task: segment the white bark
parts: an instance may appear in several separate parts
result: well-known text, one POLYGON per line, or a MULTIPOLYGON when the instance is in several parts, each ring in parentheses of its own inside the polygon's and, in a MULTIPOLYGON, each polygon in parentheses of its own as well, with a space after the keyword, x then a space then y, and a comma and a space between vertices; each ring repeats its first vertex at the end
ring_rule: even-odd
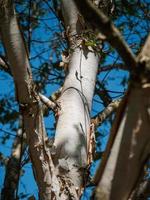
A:
POLYGON ((97 189, 97 199, 101 199, 102 196, 104 196, 106 200, 114 199, 127 200, 133 189, 137 183, 142 168, 146 160, 149 153, 150 140, 149 131, 150 130, 148 114, 147 112, 149 101, 150 87, 141 88, 135 87, 131 93, 129 99, 128 108, 126 112, 126 120, 123 118, 115 140, 103 174, 97 189), (124 126, 125 127, 121 127, 123 122, 124 126))
MULTIPOLYGON (((81 189, 83 182, 83 177, 84 173, 83 170, 87 164, 87 143, 90 126, 90 113, 96 78, 98 63, 99 60, 97 55, 95 53, 88 50, 84 51, 82 44, 80 49, 80 47, 74 48, 73 52, 70 58, 69 71, 64 84, 61 96, 58 100, 61 108, 59 112, 59 117, 57 123, 55 140, 55 144, 57 152, 55 156, 55 164, 59 171, 60 175, 66 176, 65 182, 71 181, 71 189, 77 192, 81 189)), ((79 13, 74 3, 74 1, 62 0, 62 3, 66 25, 69 26, 69 38, 76 34, 80 34, 83 28, 79 25, 77 30, 78 13, 79 13)), ((78 40, 75 41, 78 42, 78 40)))
POLYGON ((134 74, 134 79, 131 85, 127 99, 127 106, 126 113, 121 120, 120 127, 117 132, 110 154, 107 160, 103 174, 101 178, 98 186, 96 195, 97 199, 101 199, 108 200, 114 199, 125 200, 130 198, 132 193, 135 189, 138 184, 141 175, 144 169, 144 166, 149 157, 150 149, 150 134, 149 136, 150 125, 149 121, 150 117, 149 109, 150 101, 150 82, 149 78, 150 72, 149 73, 150 65, 150 56, 149 52, 150 40, 149 36, 138 58, 139 62, 138 70, 141 70, 140 73, 134 74))
POLYGON ((69 156, 70 154, 76 164, 81 167, 86 166, 87 162, 87 139, 89 130, 90 120, 90 115, 89 117, 90 112, 92 99, 94 90, 97 68, 98 60, 94 53, 88 53, 88 57, 87 60, 83 54, 83 50, 77 49, 73 53, 69 67, 70 71, 65 81, 61 97, 59 99, 60 104, 61 108, 56 130, 55 144, 58 150, 59 158, 63 158, 69 156), (75 76, 78 72, 78 77, 75 76), (77 80, 80 79, 80 76, 82 76, 81 80, 77 80), (79 62, 81 58, 81 63, 79 62))
POLYGON ((16 95, 18 99, 21 103, 27 103, 31 100, 32 96, 31 92, 32 78, 26 49, 24 43, 22 35, 19 28, 17 20, 16 15, 12 7, 12 5, 8 5, 9 10, 2 12, 2 10, 1 9, 1 13, 3 13, 3 16, 0 16, 0 29, 1 33, 2 41, 5 41, 4 44, 10 64, 11 71, 13 75, 15 84, 16 86, 16 95), (22 95, 22 92, 24 92, 24 95, 22 95), (18 66, 19 67, 14 67, 14 66, 18 66))
POLYGON ((54 168, 51 158, 50 152, 45 143, 46 134, 45 129, 43 122, 43 117, 42 113, 41 104, 37 93, 36 92, 33 84, 31 72, 29 63, 27 53, 24 42, 23 37, 21 34, 17 21, 17 19, 13 8, 12 1, 4 1, 5 5, 3 5, 3 2, 0 2, 0 31, 2 38, 3 43, 10 63, 11 69, 13 75, 16 88, 16 93, 18 102, 20 106, 20 111, 23 117, 23 124, 27 137, 27 141, 29 145, 30 156, 32 161, 36 181, 38 185, 39 191, 39 195, 40 199, 45 200, 49 200, 54 196, 59 200, 59 188, 55 186, 55 196, 54 194, 54 190, 51 186, 52 180, 56 186, 60 186, 58 182, 55 175, 54 168))
POLYGON ((118 156, 119 152, 118 149, 120 149, 121 142, 123 134, 124 127, 126 119, 126 116, 124 116, 124 119, 122 121, 120 126, 115 140, 112 148, 111 151, 110 155, 106 164, 105 169, 102 175, 101 180, 98 186, 97 190, 96 199, 98 199, 109 200, 110 198, 111 188, 113 179, 116 166, 118 156))

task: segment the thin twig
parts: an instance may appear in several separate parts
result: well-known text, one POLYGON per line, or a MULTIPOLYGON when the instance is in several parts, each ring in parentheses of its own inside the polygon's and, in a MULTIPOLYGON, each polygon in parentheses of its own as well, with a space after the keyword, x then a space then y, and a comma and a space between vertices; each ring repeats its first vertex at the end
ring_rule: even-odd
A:
POLYGON ((2 57, 1 55, 0 57, 0 69, 4 70, 6 72, 11 75, 11 73, 10 69, 8 65, 2 57))
POLYGON ((121 70, 128 70, 127 66, 125 64, 121 63, 116 63, 115 65, 111 64, 110 65, 102 66, 99 68, 99 72, 98 73, 104 72, 115 69, 116 71, 116 69, 121 70))
POLYGON ((92 118, 92 122, 94 123, 96 127, 103 123, 106 119, 107 118, 118 108, 122 99, 119 99, 112 101, 103 111, 99 113, 95 116, 92 118))

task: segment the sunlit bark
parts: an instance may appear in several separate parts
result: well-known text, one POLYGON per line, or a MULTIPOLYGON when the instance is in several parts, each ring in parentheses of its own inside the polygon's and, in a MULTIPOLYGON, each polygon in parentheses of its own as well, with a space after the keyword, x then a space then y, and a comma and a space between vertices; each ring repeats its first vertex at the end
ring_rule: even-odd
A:
POLYGON ((125 106, 126 108, 124 114, 121 119, 119 129, 117 130, 115 139, 113 144, 110 148, 110 153, 107 158, 108 159, 105 165, 105 167, 101 176, 99 184, 97 188, 96 198, 109 200, 114 199, 119 199, 121 200, 128 199, 139 182, 144 169, 144 166, 149 157, 150 150, 150 137, 149 132, 150 128, 149 117, 150 90, 149 67, 150 67, 149 46, 149 36, 145 45, 139 56, 139 64, 138 69, 141 73, 134 74, 132 82, 131 81, 130 91, 127 97, 127 102, 125 106))
MULTIPOLYGON (((82 40, 81 35, 82 31, 84 31, 83 27, 78 22, 80 16, 78 11, 73 1, 62 0, 62 4, 66 27, 69 27, 68 39, 70 40, 70 46, 74 49, 70 56, 70 60, 68 70, 68 74, 65 81, 60 97, 57 102, 58 102, 60 106, 59 115, 57 123, 55 140, 55 144, 57 152, 55 156, 55 164, 59 171, 61 177, 70 191, 76 196, 76 200, 80 195, 80 191, 83 186, 84 177, 85 169, 87 166, 88 148, 87 146, 88 142, 88 138, 90 127, 90 114, 91 106, 94 90, 98 64, 99 59, 94 51, 92 52, 82 45, 79 40, 82 40), (73 39, 75 44, 80 44, 73 47, 73 39)), ((63 197, 63 199, 68 199, 68 197, 63 197)))
POLYGON ((41 106, 41 103, 37 94, 32 80, 32 76, 26 48, 25 47, 24 40, 19 28, 15 12, 11 1, 2 1, 0 7, 1 14, 0 15, 0 31, 3 43, 7 54, 14 80, 15 84, 16 93, 16 97, 18 101, 20 107, 20 111, 23 117, 23 125, 25 132, 27 136, 27 142, 29 146, 30 155, 34 171, 35 178, 39 188, 39 195, 42 200, 51 199, 52 190, 51 185, 52 180, 57 184, 58 184, 53 173, 54 169, 51 160, 50 152, 47 148, 45 144, 46 136, 41 106))

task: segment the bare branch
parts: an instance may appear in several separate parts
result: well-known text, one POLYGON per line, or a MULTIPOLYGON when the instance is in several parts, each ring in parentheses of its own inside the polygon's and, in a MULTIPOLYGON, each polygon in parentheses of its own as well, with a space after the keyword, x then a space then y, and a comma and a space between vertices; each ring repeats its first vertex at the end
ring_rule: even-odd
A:
POLYGON ((1 165, 5 165, 6 166, 8 162, 9 158, 4 156, 0 151, 0 163, 1 165))
MULTIPOLYGON (((39 93, 40 100, 49 108, 53 110, 54 110, 59 106, 55 103, 54 102, 58 97, 59 96, 62 89, 61 87, 60 89, 53 94, 52 95, 50 98, 48 98, 45 96, 39 93), (52 99, 53 99, 53 101, 49 100, 52 99)), ((0 68, 6 72, 10 75, 12 76, 10 69, 9 63, 8 65, 0 56, 0 68)))
POLYGON ((150 33, 149 36, 148 36, 144 46, 143 47, 139 55, 138 54, 138 59, 140 64, 145 64, 145 68, 149 71, 150 71, 150 33))
POLYGON ((31 70, 29 62, 27 50, 25 46, 25 42, 21 33, 15 13, 12 1, 5 1, 5 8, 0 5, 0 32, 2 37, 2 41, 4 45, 8 58, 13 76, 16 88, 16 95, 18 102, 20 106, 20 111, 23 117, 23 126, 25 130, 27 137, 27 141, 29 148, 30 155, 34 169, 35 173, 35 178, 37 182, 39 189, 39 195, 42 200, 51 199, 51 196, 53 189, 50 184, 53 182, 58 186, 54 196, 59 196, 59 183, 56 177, 54 166, 51 157, 50 152, 45 142, 46 138, 46 134, 45 127, 43 121, 43 115, 39 97, 35 89, 32 78, 31 70))
POLYGON ((14 140, 13 146, 12 148, 12 152, 9 159, 8 160, 6 167, 6 172, 3 189, 2 190, 2 199, 15 199, 17 195, 17 191, 19 183, 19 179, 21 167, 21 159, 23 154, 25 150, 27 145, 26 142, 26 138, 23 132, 22 133, 21 123, 20 126, 18 129, 16 137, 14 140))
POLYGON ((11 73, 10 69, 8 65, 1 56, 0 58, 0 69, 4 70, 6 72, 11 75, 11 73))
POLYGON ((114 64, 103 66, 100 67, 98 73, 99 73, 111 70, 116 69, 124 70, 128 70, 128 68, 125 64, 121 63, 116 63, 114 66, 114 64))
POLYGON ((96 179, 100 178, 99 184, 97 188, 97 199, 103 199, 102 197, 109 199, 122 199, 120 198, 128 199, 134 188, 136 186, 145 163, 149 156, 149 152, 150 140, 149 131, 150 127, 149 122, 149 116, 148 112, 149 108, 149 104, 150 84, 142 85, 136 82, 136 86, 132 87, 128 96, 127 103, 124 107, 122 114, 123 115, 118 123, 118 128, 113 132, 115 136, 112 142, 109 142, 106 151, 107 157, 105 155, 101 164, 101 170, 98 171, 99 175, 96 179), (109 149, 109 154, 107 151, 109 149))
POLYGON ((143 61, 143 57, 149 58, 150 60, 150 33, 146 40, 145 44, 142 49, 138 57, 140 61, 142 59, 143 61))
POLYGON ((3 41, 10 65, 11 71, 13 75, 15 84, 16 86, 16 97, 20 102, 21 103, 27 103, 31 101, 32 101, 32 89, 33 91, 32 84, 32 78, 29 61, 28 60, 28 56, 23 37, 20 31, 14 9, 12 3, 12 1, 5 1, 5 8, 4 10, 2 6, 1 8, 0 23, 0 32, 2 39, 2 43, 3 41), (23 95, 22 93, 23 90, 23 95))
POLYGON ((96 93, 99 97, 100 95, 101 100, 102 100, 105 107, 106 107, 111 103, 112 99, 107 90, 104 84, 103 83, 103 79, 102 81, 98 80, 96 82, 95 95, 96 93))
POLYGON ((123 114, 125 110, 126 105, 128 97, 128 92, 124 97, 122 101, 118 104, 120 104, 118 109, 117 110, 117 111, 113 125, 111 131, 109 140, 107 144, 106 149, 103 156, 102 160, 99 167, 98 168, 95 175, 93 179, 94 184, 96 184, 97 185, 102 176, 105 166, 110 154, 112 146, 114 142, 116 135, 116 133, 119 127, 120 122, 122 118, 123 114))
POLYGON ((85 19, 89 22, 103 34, 106 36, 107 40, 118 52, 127 66, 130 70, 134 69, 134 66, 135 68, 137 64, 135 56, 127 44, 122 37, 120 32, 119 31, 110 20, 107 16, 103 14, 100 10, 96 8, 90 0, 85 0, 79 1, 81 0, 75 0, 76 3, 79 8, 80 11, 83 15, 85 19), (86 6, 86 10, 85 8, 86 6))
POLYGON ((53 110, 56 110, 57 106, 58 105, 45 96, 39 93, 39 96, 42 102, 49 108, 53 110))
POLYGON ((56 101, 60 96, 62 91, 62 87, 61 87, 51 95, 50 98, 52 101, 56 101))
POLYGON ((117 113, 116 117, 120 117, 118 122, 115 120, 114 126, 113 126, 108 144, 102 160, 101 165, 98 169, 94 179, 97 184, 100 179, 97 189, 97 199, 101 199, 105 198, 110 199, 122 199, 120 198, 128 199, 130 195, 135 189, 139 181, 140 176, 144 167, 145 162, 149 156, 149 148, 150 142, 149 131, 149 98, 150 90, 149 75, 149 70, 145 70, 150 68, 149 55, 150 55, 148 51, 150 43, 150 37, 149 37, 138 58, 139 60, 139 68, 142 73, 137 73, 136 76, 137 79, 133 79, 132 83, 130 87, 130 91, 127 96, 125 103, 121 106, 123 109, 120 114, 120 116, 117 113), (143 68, 142 58, 144 58, 144 68, 143 68), (122 184, 121 180, 123 180, 123 184, 122 184))
POLYGON ((96 127, 103 123, 106 118, 110 116, 119 106, 122 99, 119 99, 112 101, 103 111, 99 113, 95 116, 92 118, 92 122, 94 123, 96 127))

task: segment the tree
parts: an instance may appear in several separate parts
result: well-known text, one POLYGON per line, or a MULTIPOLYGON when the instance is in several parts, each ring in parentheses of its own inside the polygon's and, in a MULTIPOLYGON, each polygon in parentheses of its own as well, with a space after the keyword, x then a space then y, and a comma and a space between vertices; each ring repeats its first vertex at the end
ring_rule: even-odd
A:
MULTIPOLYGON (((54 1, 50 4, 46 0, 44 7, 41 1, 37 1, 39 6, 29 1, 29 12, 21 15, 22 27, 19 24, 14 9, 14 2, 10 0, 6 1, 1 1, 0 30, 2 42, 7 56, 1 58, 1 67, 14 78, 16 97, 19 107, 19 112, 14 118, 20 116, 19 121, 20 127, 17 132, 11 155, 6 165, 6 172, 3 190, 2 191, 2 199, 13 199, 17 198, 15 193, 17 190, 23 156, 28 146, 35 179, 38 186, 39 194, 39 199, 79 199, 83 191, 87 184, 93 184, 97 187, 93 195, 98 199, 133 199, 137 198, 141 195, 146 198, 147 186, 149 183, 143 174, 144 167, 148 165, 149 153, 149 80, 150 56, 148 51, 150 44, 150 37, 147 37, 149 29, 149 16, 146 17, 149 3, 146 1, 139 1, 132 4, 126 1, 116 1, 115 4, 111 1, 70 0, 54 1), (63 36, 66 40, 66 48, 62 55, 62 61, 57 63, 60 59, 60 46, 56 50, 56 45, 50 48, 55 52, 56 57, 52 63, 55 76, 60 79, 64 78, 63 86, 57 93, 57 100, 53 95, 50 99, 40 93, 45 87, 47 79, 48 67, 50 62, 44 62, 41 66, 42 70, 40 76, 44 76, 43 80, 33 79, 34 73, 31 72, 31 38, 38 24, 38 16, 42 16, 46 15, 46 10, 45 5, 57 16, 63 21, 63 27, 65 27, 65 32, 63 36), (109 94, 104 83, 99 81, 99 73, 104 70, 114 69, 116 66, 129 71, 130 75, 128 90, 125 92, 123 100, 119 99, 112 100, 109 94), (103 154, 101 163, 93 179, 88 179, 90 166, 93 161, 95 155, 94 151, 95 141, 95 130, 102 122, 108 118, 112 124, 113 117, 112 113, 118 108, 105 152, 103 154), (110 18, 115 19, 118 26, 129 32, 135 26, 135 30, 140 37, 137 41, 137 48, 133 52, 118 30, 111 21, 110 18), (54 111, 56 120, 54 139, 48 137, 46 131, 43 116, 49 108, 54 111), (94 92, 95 89, 95 94, 99 95, 106 108, 91 119, 91 109, 94 92), (111 66, 100 67, 99 65, 105 64, 106 55, 105 50, 106 48, 108 54, 120 56, 123 62, 118 62, 118 57, 115 61, 111 66), (132 20, 132 18, 140 19, 145 25, 145 32, 140 34, 139 25, 132 20), (117 52, 112 53, 113 49, 104 42, 107 41, 117 52), (131 17, 129 21, 122 19, 122 16, 131 17), (26 33, 28 37, 28 48, 25 43, 26 33), (61 66, 65 72, 60 71, 61 66), (122 8, 117 8, 121 4, 122 8), (137 10, 133 7, 137 5, 137 10), (24 32, 27 28, 28 33, 24 32), (23 23, 24 20, 29 23, 23 23)), ((25 2, 16 1, 17 8, 20 13, 25 2)), ((28 158, 26 162, 30 162, 28 158)))

